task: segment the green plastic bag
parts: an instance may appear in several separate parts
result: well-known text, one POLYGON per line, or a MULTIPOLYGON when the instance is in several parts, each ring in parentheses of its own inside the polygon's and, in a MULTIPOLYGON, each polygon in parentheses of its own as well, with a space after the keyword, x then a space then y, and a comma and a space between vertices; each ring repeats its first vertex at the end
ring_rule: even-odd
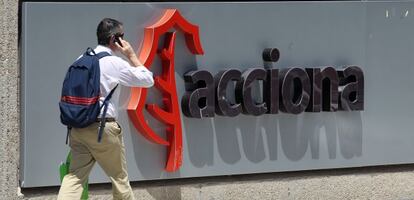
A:
MULTIPOLYGON (((65 163, 61 163, 59 167, 60 177, 61 183, 63 180, 64 176, 68 174, 69 173, 69 169, 71 160, 71 152, 69 152, 65 163)), ((83 185, 83 190, 81 198, 81 200, 88 200, 88 179, 83 185)))

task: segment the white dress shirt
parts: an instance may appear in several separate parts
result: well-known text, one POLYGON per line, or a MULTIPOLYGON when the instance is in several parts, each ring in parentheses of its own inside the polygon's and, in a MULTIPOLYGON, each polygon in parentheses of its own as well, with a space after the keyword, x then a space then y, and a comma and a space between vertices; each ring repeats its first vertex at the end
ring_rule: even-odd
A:
MULTIPOLYGON (((153 86, 154 82, 153 78, 153 74, 147 68, 143 66, 133 67, 127 62, 121 58, 117 56, 113 56, 110 48, 100 45, 98 45, 94 50, 96 54, 105 51, 112 55, 104 57, 99 60, 100 68, 100 90, 101 94, 100 101, 101 106, 105 98, 116 85, 118 84, 130 87, 143 87, 145 88, 153 86)), ((117 111, 118 103, 113 103, 119 101, 112 101, 119 98, 119 92, 115 92, 109 102, 106 117, 110 117, 117 118, 117 111)), ((103 110, 102 108, 100 116, 101 117, 103 110)), ((120 86, 115 90, 120 90, 120 86)))

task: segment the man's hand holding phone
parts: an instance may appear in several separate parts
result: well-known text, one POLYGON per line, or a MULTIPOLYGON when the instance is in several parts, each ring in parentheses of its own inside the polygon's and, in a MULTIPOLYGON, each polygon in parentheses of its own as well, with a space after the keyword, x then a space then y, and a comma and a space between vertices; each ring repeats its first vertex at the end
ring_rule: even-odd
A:
POLYGON ((131 47, 130 43, 120 37, 116 37, 114 43, 118 50, 126 57, 127 57, 130 62, 133 66, 142 66, 141 62, 137 58, 133 48, 131 47))

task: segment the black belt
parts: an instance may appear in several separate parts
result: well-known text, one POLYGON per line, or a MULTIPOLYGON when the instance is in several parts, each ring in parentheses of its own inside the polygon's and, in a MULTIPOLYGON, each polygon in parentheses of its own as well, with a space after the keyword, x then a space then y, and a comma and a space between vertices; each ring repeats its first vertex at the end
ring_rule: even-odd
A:
MULTIPOLYGON (((105 118, 105 121, 108 122, 114 122, 117 120, 114 118, 105 118)), ((103 120, 101 118, 97 118, 96 122, 100 122, 103 120)))

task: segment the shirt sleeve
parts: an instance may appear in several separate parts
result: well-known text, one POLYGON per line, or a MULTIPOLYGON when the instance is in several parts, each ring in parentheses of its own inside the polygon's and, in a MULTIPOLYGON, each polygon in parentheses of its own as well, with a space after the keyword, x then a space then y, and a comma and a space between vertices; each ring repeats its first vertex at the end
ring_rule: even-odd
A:
POLYGON ((133 67, 127 62, 119 57, 116 64, 119 71, 119 83, 122 85, 130 87, 142 87, 146 88, 151 87, 154 85, 153 73, 143 66, 133 67))

